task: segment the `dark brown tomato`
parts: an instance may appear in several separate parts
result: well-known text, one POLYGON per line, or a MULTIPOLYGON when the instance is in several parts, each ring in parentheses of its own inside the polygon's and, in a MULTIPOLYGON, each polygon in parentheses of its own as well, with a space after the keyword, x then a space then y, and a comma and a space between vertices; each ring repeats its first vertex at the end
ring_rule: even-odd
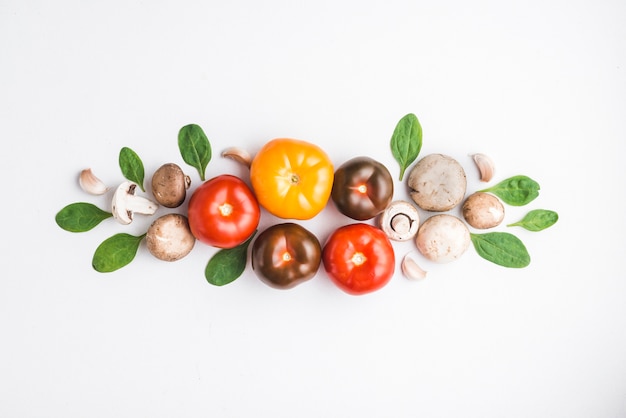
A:
POLYGON ((271 287, 282 289, 292 288, 314 277, 321 265, 321 246, 319 240, 309 231, 296 223, 282 223, 271 226, 265 230, 255 239, 252 249, 252 267, 258 277, 271 287))
POLYGON ((349 217, 356 220, 367 220, 373 218, 385 209, 392 200, 394 191, 393 180, 387 168, 383 164, 371 158, 362 156, 348 160, 335 171, 331 198, 340 212, 349 217))

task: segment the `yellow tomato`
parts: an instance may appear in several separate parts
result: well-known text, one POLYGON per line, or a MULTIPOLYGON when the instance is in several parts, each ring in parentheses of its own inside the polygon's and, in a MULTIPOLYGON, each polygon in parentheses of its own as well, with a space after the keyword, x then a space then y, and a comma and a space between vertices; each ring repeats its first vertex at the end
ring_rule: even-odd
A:
POLYGON ((272 214, 280 218, 304 220, 312 218, 324 208, 329 198, 332 188, 334 169, 332 162, 327 155, 320 147, 305 141, 286 138, 277 138, 266 143, 256 155, 253 160, 250 167, 251 183, 260 205, 272 214))

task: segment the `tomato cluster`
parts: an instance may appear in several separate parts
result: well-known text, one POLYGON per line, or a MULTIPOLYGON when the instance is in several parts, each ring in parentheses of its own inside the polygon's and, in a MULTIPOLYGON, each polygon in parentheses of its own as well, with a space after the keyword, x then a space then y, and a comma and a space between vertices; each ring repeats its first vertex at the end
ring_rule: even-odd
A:
MULTIPOLYGON (((368 157, 358 157, 346 162, 335 171, 332 161, 322 149, 306 141, 279 137, 264 145, 249 163, 251 188, 240 178, 230 175, 221 175, 206 181, 196 189, 189 201, 188 215, 191 232, 200 242, 223 249, 231 249, 243 244, 257 231, 262 207, 272 215, 287 220, 308 220, 319 214, 331 199, 342 214, 357 221, 364 221, 374 217, 386 208, 393 196, 393 181, 387 169, 380 163, 368 157)), ((394 251, 388 237, 378 228, 362 222, 347 224, 335 230, 322 246, 315 235, 297 223, 287 221, 269 227, 255 237, 251 251, 252 269, 262 281, 275 288, 288 289, 314 278, 322 264, 328 276, 339 288, 348 293, 358 295, 378 290, 389 282, 394 272, 395 264, 394 251)))

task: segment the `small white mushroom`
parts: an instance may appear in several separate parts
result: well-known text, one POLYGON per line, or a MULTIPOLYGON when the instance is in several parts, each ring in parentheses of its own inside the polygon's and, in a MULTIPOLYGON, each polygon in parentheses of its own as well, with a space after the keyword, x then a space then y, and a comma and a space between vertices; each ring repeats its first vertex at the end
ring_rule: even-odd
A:
POLYGON ((401 269, 404 275, 407 279, 414 280, 420 280, 426 278, 427 272, 420 267, 417 262, 415 258, 415 252, 408 252, 403 258, 401 264, 401 269))
POLYGON ((107 192, 109 188, 97 177, 95 176, 90 168, 82 170, 79 176, 79 184, 83 191, 93 195, 101 195, 107 192))
POLYGON ((417 234, 416 243, 418 249, 425 257, 434 262, 443 263, 449 262, 458 259, 468 248, 471 242, 470 232, 464 222, 454 216, 447 214, 440 214, 428 218, 421 226, 417 234))
POLYGON ((180 214, 171 213, 162 216, 155 220, 148 229, 146 236, 146 244, 149 251, 152 255, 161 260, 170 262, 179 260, 187 255, 193 249, 196 239, 192 234, 190 229, 187 217, 180 214))
POLYGON ((440 154, 430 154, 418 161, 409 174, 408 185, 411 189, 410 193, 411 197, 419 207, 427 211, 442 212, 450 210, 459 204, 462 200, 466 192, 467 182, 465 171, 458 161, 446 155, 440 154))
POLYGON ((493 177, 495 170, 495 166, 492 159, 488 156, 484 154, 479 153, 471 155, 479 171, 480 177, 480 181, 485 182, 489 182, 493 177))
POLYGON ((414 237, 418 230, 419 226, 419 214, 416 208, 408 202, 402 201, 393 201, 379 216, 379 226, 391 240, 400 241, 407 241, 414 237))
POLYGON ((120 223, 126 225, 132 222, 134 213, 149 215, 154 214, 158 208, 158 204, 144 197, 135 195, 136 190, 138 186, 136 183, 130 181, 126 181, 118 186, 112 200, 112 216, 120 223))

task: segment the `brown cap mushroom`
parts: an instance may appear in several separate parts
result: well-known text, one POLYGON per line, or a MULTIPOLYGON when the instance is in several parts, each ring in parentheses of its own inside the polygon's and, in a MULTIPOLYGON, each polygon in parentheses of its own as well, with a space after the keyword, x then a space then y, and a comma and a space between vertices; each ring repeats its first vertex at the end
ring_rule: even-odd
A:
POLYGON ((166 163, 156 170, 152 178, 152 192, 156 201, 162 205, 169 208, 175 208, 181 205, 184 201, 186 197, 186 190, 190 187, 191 181, 189 176, 185 175, 181 168, 177 165, 172 163, 166 163))
POLYGON ((150 253, 157 258, 164 261, 176 261, 186 256, 193 249, 195 242, 195 237, 192 235, 187 218, 179 214, 170 213, 162 216, 155 220, 148 229, 146 236, 146 244, 150 253))
POLYGON ((494 227, 500 224, 504 218, 505 212, 504 206, 497 197, 491 194, 482 192, 476 192, 469 196, 465 201, 462 208, 463 216, 469 225, 478 229, 486 229, 494 227))

